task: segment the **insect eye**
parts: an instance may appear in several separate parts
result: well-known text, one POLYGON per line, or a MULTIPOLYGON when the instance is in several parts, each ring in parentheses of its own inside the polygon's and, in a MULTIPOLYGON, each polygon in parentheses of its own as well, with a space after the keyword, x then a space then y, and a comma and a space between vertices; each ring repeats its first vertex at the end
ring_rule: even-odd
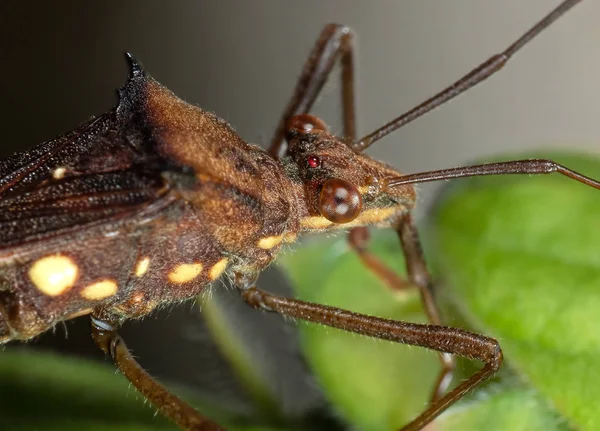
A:
POLYGON ((320 131, 328 131, 326 124, 319 118, 310 114, 300 114, 290 118, 287 124, 287 129, 289 130, 293 129, 301 132, 320 131))
POLYGON ((357 188, 349 182, 339 179, 328 179, 324 184, 320 194, 319 203, 319 209, 322 215, 330 221, 337 223, 346 223, 355 219, 360 213, 362 206, 362 198, 357 188))
POLYGON ((321 166, 321 160, 318 156, 312 155, 311 155, 307 157, 307 163, 310 168, 317 168, 321 166))

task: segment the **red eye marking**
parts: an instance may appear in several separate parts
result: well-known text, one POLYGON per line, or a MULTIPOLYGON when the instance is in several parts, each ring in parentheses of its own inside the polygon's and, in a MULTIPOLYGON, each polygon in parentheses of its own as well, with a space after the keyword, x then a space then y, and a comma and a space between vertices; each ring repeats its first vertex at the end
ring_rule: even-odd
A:
POLYGON ((321 161, 319 157, 312 155, 308 157, 307 160, 308 165, 312 168, 316 168, 320 166, 321 165, 321 161))

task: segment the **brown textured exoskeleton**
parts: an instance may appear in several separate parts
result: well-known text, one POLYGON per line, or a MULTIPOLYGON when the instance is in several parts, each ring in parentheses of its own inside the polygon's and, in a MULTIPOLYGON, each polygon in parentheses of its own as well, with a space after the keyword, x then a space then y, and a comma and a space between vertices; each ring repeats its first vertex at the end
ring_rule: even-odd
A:
POLYGON ((226 273, 251 307, 387 340, 439 350, 442 366, 428 409, 401 430, 418 430, 496 371, 503 361, 500 346, 494 339, 442 325, 411 213, 415 200, 414 183, 478 175, 559 173, 597 189, 600 183, 548 160, 520 160, 404 175, 362 153, 369 145, 497 72, 515 52, 579 1, 566 0, 503 52, 490 58, 453 85, 359 141, 355 134, 352 32, 345 26, 326 25, 305 67, 292 98, 280 122, 268 152, 241 139, 227 123, 212 114, 183 102, 147 75, 130 55, 131 77, 120 91, 117 107, 65 135, 0 162, 0 343, 30 339, 65 319, 90 313, 94 340, 110 356, 133 385, 163 413, 184 429, 205 430, 222 429, 156 383, 134 360, 117 332, 122 320, 144 316, 161 305, 192 298, 226 273), (327 231, 352 228, 349 240, 365 265, 396 288, 412 285, 419 287, 431 325, 388 320, 273 295, 256 288, 257 275, 274 260, 282 244, 292 242, 303 233, 327 231), (342 61, 344 138, 333 137, 320 119, 307 114, 337 59, 342 61), (364 226, 392 227, 400 238, 407 263, 408 281, 394 275, 367 251, 364 226), (484 362, 483 368, 448 393, 454 354, 484 362))

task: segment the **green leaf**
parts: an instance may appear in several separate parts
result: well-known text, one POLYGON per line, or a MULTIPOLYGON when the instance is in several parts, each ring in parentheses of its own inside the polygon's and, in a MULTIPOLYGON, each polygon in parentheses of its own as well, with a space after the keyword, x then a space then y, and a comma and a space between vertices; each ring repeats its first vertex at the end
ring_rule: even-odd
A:
MULTIPOLYGON (((164 418, 133 389, 124 377, 115 371, 114 366, 27 349, 11 348, 0 352, 0 431, 82 431, 162 431, 179 429, 164 418)), ((228 426, 229 431, 267 431, 264 427, 259 428, 238 426, 228 426)))
MULTIPOLYGON (((600 369, 597 365, 600 348, 600 192, 557 174, 540 176, 489 177, 458 181, 444 193, 432 217, 429 233, 431 254, 446 282, 448 295, 475 329, 500 340, 507 363, 576 429, 591 430, 600 428, 600 369)), ((600 178, 600 160, 559 155, 551 158, 591 177, 600 178)))
POLYGON ((112 368, 86 361, 66 358, 56 355, 22 349, 9 349, 0 352, 0 430, 116 430, 120 431, 157 430, 170 430, 177 429, 162 418, 154 415, 154 409, 143 404, 141 395, 129 388, 129 383, 112 368))
MULTIPOLYGON (((311 324, 302 324, 304 353, 332 404, 352 426, 365 431, 390 431, 406 424, 424 410, 439 369, 439 363, 435 353, 423 349, 397 345, 311 324)), ((285 267, 298 291, 299 296, 306 300, 340 307, 377 316, 417 322, 426 322, 416 289, 396 294, 363 267, 342 236, 336 239, 318 239, 284 258, 280 263, 285 267)), ((557 416, 535 392, 509 377, 501 385, 495 384, 492 389, 480 389, 457 407, 438 419, 435 426, 440 430, 462 430, 481 429, 485 423, 488 431, 503 430, 523 431, 538 430, 550 431, 566 429, 557 416), (496 418, 493 424, 488 423, 490 417, 496 418)), ((404 270, 400 247, 394 234, 376 235, 370 248, 392 268, 403 274, 404 270)), ((468 373, 459 366, 457 380, 465 378, 468 373)))
MULTIPOLYGON (((434 353, 359 336, 311 324, 303 324, 301 329, 305 354, 331 402, 351 424, 362 430, 389 430, 397 428, 419 413, 429 397, 436 374, 438 361, 434 353)), ((383 317, 425 322, 417 291, 411 290, 402 294, 395 294, 362 266, 355 253, 349 250, 344 235, 336 239, 317 240, 285 257, 281 262, 289 274, 301 299, 334 306, 383 317)), ((393 268, 400 272, 404 272, 398 241, 384 241, 374 243, 374 250, 393 268)))
POLYGON ((459 403, 436 421, 436 429, 447 431, 482 430, 541 431, 564 431, 570 429, 562 418, 558 417, 546 403, 544 399, 531 390, 521 387, 508 387, 504 385, 498 387, 497 391, 489 393, 485 391, 479 391, 476 400, 466 400, 459 403))

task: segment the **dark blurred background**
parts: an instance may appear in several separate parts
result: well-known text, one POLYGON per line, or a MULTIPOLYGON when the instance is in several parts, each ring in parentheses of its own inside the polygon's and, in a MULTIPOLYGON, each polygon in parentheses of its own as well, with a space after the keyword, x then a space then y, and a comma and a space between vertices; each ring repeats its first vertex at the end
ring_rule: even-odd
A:
MULTIPOLYGON (((23 2, 6 0, 0 3, 0 103, 2 131, 1 156, 32 146, 71 129, 93 115, 108 110, 116 101, 115 89, 124 84, 128 71, 122 52, 130 51, 143 63, 147 71, 182 98, 227 119, 248 141, 266 145, 313 43, 325 23, 336 22, 351 25, 358 37, 357 73, 359 134, 364 135, 440 90, 485 59, 504 48, 559 2, 555 0, 516 0, 326 1, 181 1, 23 2)), ((600 25, 600 3, 586 0, 517 55, 505 70, 481 86, 375 145, 369 153, 407 173, 462 165, 477 158, 530 149, 571 148, 598 153, 600 149, 600 25)), ((211 371, 221 363, 207 348, 181 347, 185 342, 211 344, 187 306, 165 319, 150 319, 127 330, 130 344, 155 372, 182 379, 201 364, 211 371), (186 351, 185 355, 172 354, 179 348, 186 351)), ((285 374, 292 386, 280 388, 290 411, 320 410, 325 404, 297 355, 292 331, 287 327, 274 329, 261 338, 274 321, 256 321, 257 350, 273 358, 275 381, 285 374), (280 346, 272 355, 265 353, 268 345, 280 346)), ((339 117, 338 76, 327 86, 316 111, 337 131, 341 130, 339 117)), ((232 399, 238 397, 242 411, 244 400, 235 384, 223 384, 215 371, 193 381, 199 388, 212 384, 232 399)), ((57 343, 63 348, 70 348, 80 332, 84 348, 93 351, 85 323, 81 329, 69 329, 69 341, 62 336, 45 337, 40 343, 57 343)), ((427 208, 436 187, 422 186, 421 209, 427 208)), ((279 277, 273 285, 285 284, 279 277)))

